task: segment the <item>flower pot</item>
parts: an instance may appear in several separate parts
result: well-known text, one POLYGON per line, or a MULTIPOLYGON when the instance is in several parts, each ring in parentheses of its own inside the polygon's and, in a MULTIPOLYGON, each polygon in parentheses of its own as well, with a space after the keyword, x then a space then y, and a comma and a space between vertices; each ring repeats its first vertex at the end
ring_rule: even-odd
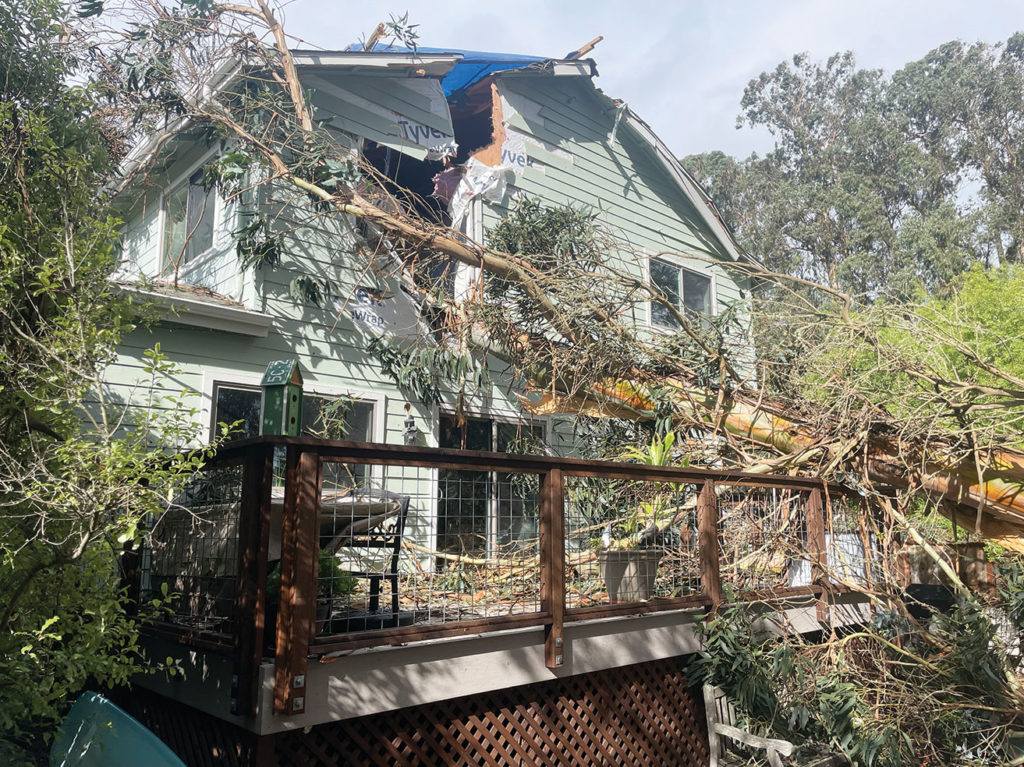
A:
POLYGON ((631 602, 649 600, 654 590, 658 564, 664 553, 661 549, 634 549, 632 550, 609 550, 598 552, 597 557, 601 575, 611 602, 631 602))

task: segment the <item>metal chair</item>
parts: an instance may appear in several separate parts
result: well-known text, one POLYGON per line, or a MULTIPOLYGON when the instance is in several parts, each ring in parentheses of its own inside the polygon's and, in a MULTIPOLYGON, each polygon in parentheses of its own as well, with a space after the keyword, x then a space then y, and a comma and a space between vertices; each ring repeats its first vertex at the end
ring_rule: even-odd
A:
MULTIPOLYGON (((382 490, 360 490, 324 503, 321 509, 321 541, 326 541, 320 547, 335 557, 342 550, 384 550, 387 563, 379 570, 349 570, 349 576, 369 580, 369 612, 375 613, 379 611, 382 580, 387 580, 391 586, 391 612, 396 615, 399 611, 398 572, 402 538, 406 523, 410 501, 410 497, 382 490)), ((363 558, 351 557, 363 562, 363 558)))

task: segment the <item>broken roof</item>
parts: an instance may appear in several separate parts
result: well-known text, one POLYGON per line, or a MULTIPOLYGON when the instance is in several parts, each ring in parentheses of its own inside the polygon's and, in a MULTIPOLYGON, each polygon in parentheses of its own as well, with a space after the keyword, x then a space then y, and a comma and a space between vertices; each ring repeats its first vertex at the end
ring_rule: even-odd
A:
MULTIPOLYGON (((443 55, 459 57, 457 62, 442 80, 442 88, 446 97, 450 97, 455 93, 462 90, 490 75, 498 72, 521 68, 551 60, 547 58, 527 55, 476 51, 462 49, 418 47, 415 51, 402 47, 377 43, 371 53, 395 53, 419 55, 443 55)), ((349 46, 348 51, 363 51, 360 45, 354 44, 349 46)))
MULTIPOLYGON (((418 159, 442 155, 446 150, 443 144, 434 148, 433 143, 453 134, 447 101, 488 77, 532 72, 593 78, 598 74, 593 59, 546 58, 528 55, 478 51, 462 49, 417 47, 415 51, 400 46, 377 44, 372 51, 363 51, 358 44, 339 51, 297 49, 292 52, 299 67, 328 68, 338 67, 356 73, 369 70, 399 72, 406 71, 416 76, 404 82, 439 83, 441 92, 434 97, 424 94, 435 113, 431 118, 438 122, 429 138, 395 135, 402 116, 385 113, 376 116, 386 123, 387 129, 373 130, 373 126, 344 124, 337 126, 412 155, 418 159)), ((596 88, 596 92, 618 110, 625 125, 645 144, 665 170, 672 181, 697 209, 699 216, 722 244, 730 257, 736 260, 752 260, 736 242, 710 197, 681 165, 676 156, 643 120, 623 102, 613 100, 596 88)), ((363 114, 367 111, 365 102, 360 102, 363 114)))

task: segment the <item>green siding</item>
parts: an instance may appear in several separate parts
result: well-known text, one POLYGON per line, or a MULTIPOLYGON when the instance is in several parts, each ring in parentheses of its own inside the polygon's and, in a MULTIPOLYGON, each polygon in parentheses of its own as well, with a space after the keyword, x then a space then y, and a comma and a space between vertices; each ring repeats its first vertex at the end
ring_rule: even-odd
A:
MULTIPOLYGON (((143 352, 157 343, 180 371, 158 383, 167 392, 186 391, 200 436, 207 435, 210 381, 239 382, 257 380, 270 360, 298 356, 308 390, 374 396, 384 411, 376 414, 383 429, 375 435, 389 442, 401 443, 406 401, 410 401, 425 444, 435 444, 435 409, 400 392, 365 349, 372 335, 353 320, 345 305, 358 285, 383 290, 401 311, 390 331, 406 337, 415 333, 415 306, 393 277, 396 264, 383 262, 367 269, 362 256, 351 255, 357 238, 347 220, 320 216, 288 205, 290 190, 280 190, 260 200, 285 238, 281 266, 246 272, 241 271, 230 234, 237 226, 238 210, 224 206, 217 222, 214 252, 179 276, 183 283, 206 287, 274 317, 274 324, 265 339, 167 322, 130 333, 106 377, 111 397, 142 405, 146 392, 135 383, 143 374, 143 352), (294 276, 311 273, 330 286, 323 307, 294 300, 288 289, 294 276)), ((523 192, 552 204, 581 203, 598 208, 603 225, 623 239, 635 254, 679 253, 681 264, 716 275, 716 305, 739 298, 739 287, 726 268, 687 257, 721 255, 703 221, 643 142, 622 121, 611 138, 617 110, 585 80, 540 76, 501 79, 500 91, 517 113, 507 115, 509 128, 526 135, 525 150, 535 167, 518 168, 511 192, 523 192)), ((336 118, 357 137, 380 135, 398 128, 364 107, 368 101, 439 130, 446 119, 436 113, 436 81, 395 77, 353 76, 324 71, 304 79, 313 90, 319 118, 336 118)), ((160 184, 173 184, 209 150, 195 145, 175 151, 173 162, 152 177, 126 214, 124 249, 129 272, 160 276, 160 184)), ((493 385, 468 397, 469 410, 517 413, 519 404, 498 364, 493 363, 493 385)), ((564 445, 572 443, 569 426, 548 424, 552 441, 564 445)), ((506 211, 500 206, 484 206, 485 230, 506 211)), ((454 406, 454 394, 447 396, 442 408, 454 406)))
MULTIPOLYGON (((709 264, 709 259, 728 261, 723 246, 714 238, 694 206, 645 144, 622 119, 616 128, 616 108, 588 83, 577 78, 529 78, 518 76, 500 80, 499 91, 514 113, 504 114, 507 126, 572 155, 571 163, 556 154, 557 162, 545 161, 552 153, 527 141, 526 152, 536 163, 534 167, 516 168, 511 194, 518 192, 551 204, 581 203, 599 211, 599 221, 626 245, 622 261, 632 271, 641 271, 646 258, 662 252, 672 253, 680 266, 715 275, 715 312, 723 311, 725 304, 740 299, 741 281, 722 264, 709 264)), ((484 212, 485 230, 503 216, 507 208, 491 204, 484 212)))
MULTIPOLYGON (((122 206, 122 216, 125 221, 122 238, 122 254, 124 262, 117 276, 124 279, 143 277, 169 282, 175 282, 175 274, 165 266, 163 250, 163 191, 172 189, 197 167, 216 156, 215 146, 197 145, 195 141, 182 138, 171 144, 171 161, 151 173, 149 177, 136 183, 123 197, 131 202, 122 206)), ((214 217, 212 248, 207 253, 180 267, 176 278, 178 284, 210 290, 254 308, 256 299, 251 276, 239 272, 233 234, 238 227, 238 204, 219 199, 214 217)))
POLYGON ((316 119, 324 121, 333 129, 342 131, 353 138, 363 137, 405 153, 419 160, 426 158, 426 148, 410 138, 405 131, 410 125, 444 134, 450 138, 454 132, 439 81, 431 78, 410 78, 402 76, 332 75, 303 70, 300 74, 304 85, 311 90, 316 119))

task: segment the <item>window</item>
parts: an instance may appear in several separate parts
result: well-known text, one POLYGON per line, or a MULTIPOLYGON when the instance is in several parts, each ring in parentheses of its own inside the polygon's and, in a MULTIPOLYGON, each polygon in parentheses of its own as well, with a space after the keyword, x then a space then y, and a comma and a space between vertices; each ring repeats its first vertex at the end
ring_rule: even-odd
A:
MULTIPOLYGON (((302 435, 358 441, 373 441, 373 403, 346 397, 333 397, 304 392, 302 415, 302 435)), ((218 383, 214 385, 212 424, 212 435, 219 434, 219 423, 234 424, 231 436, 238 439, 258 436, 260 431, 261 389, 257 387, 218 383)))
MULTIPOLYGON (((687 317, 710 317, 712 313, 712 278, 663 261, 652 259, 650 263, 651 281, 654 286, 665 294, 673 306, 687 317)), ((680 326, 676 318, 669 308, 658 302, 650 302, 651 324, 674 328, 680 326)))
MULTIPOLYGON (((438 551, 494 555, 499 551, 536 545, 538 533, 538 489, 536 476, 496 472, 441 469, 439 473, 438 501, 438 551)), ((469 418, 460 426, 454 417, 441 415, 439 447, 474 450, 523 453, 530 447, 544 444, 544 426, 479 418, 469 418)))
POLYGON ((373 441, 373 404, 348 397, 333 397, 304 393, 302 415, 302 435, 327 439, 366 442, 373 441))
POLYGON ((220 432, 219 424, 224 423, 231 427, 232 438, 240 439, 258 436, 260 429, 261 393, 260 388, 219 384, 214 384, 213 401, 213 412, 211 436, 217 436, 220 432))
POLYGON ((211 248, 213 244, 214 216, 216 201, 216 190, 212 186, 208 189, 203 186, 203 171, 200 167, 186 181, 166 195, 164 202, 165 225, 164 230, 164 259, 167 270, 173 271, 180 268, 211 248))

